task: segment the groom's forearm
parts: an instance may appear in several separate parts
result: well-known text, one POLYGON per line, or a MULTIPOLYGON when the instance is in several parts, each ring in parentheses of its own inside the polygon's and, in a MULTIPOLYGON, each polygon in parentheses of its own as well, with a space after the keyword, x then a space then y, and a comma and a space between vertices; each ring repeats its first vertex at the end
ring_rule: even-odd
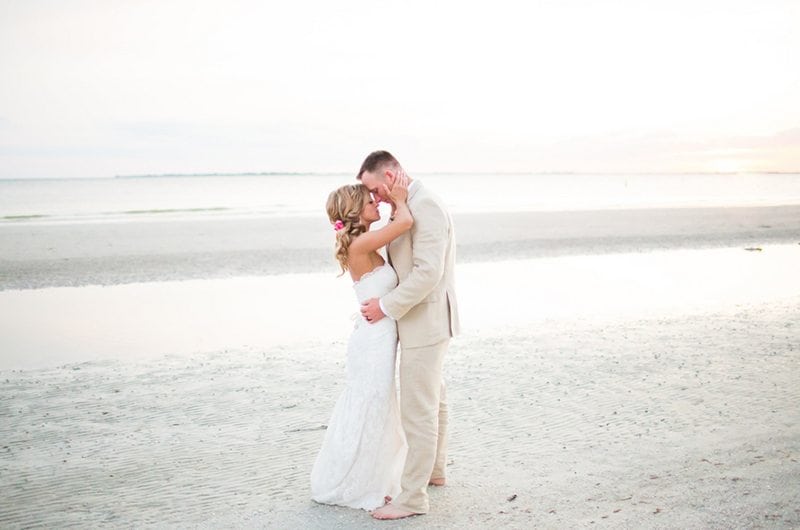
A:
POLYGON ((446 252, 449 239, 448 234, 448 221, 446 215, 435 203, 431 203, 423 215, 415 216, 415 227, 412 231, 413 267, 408 276, 392 291, 380 299, 382 311, 388 316, 395 319, 400 319, 413 307, 421 302, 425 297, 429 295, 440 281, 444 273, 446 252))
POLYGON ((437 267, 415 267, 414 270, 399 286, 379 300, 383 313, 396 320, 401 318, 412 308, 424 300, 433 290, 442 278, 443 268, 437 273, 437 267))
POLYGON ((397 320, 389 314, 386 309, 382 300, 383 299, 378 299, 378 303, 381 310, 384 315, 388 318, 392 319, 393 320, 397 320))

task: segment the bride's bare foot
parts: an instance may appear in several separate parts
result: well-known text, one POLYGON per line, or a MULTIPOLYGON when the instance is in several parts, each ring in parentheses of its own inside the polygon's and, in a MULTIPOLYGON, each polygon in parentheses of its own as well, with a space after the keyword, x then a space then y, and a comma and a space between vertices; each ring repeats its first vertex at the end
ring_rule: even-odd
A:
POLYGON ((446 482, 447 481, 443 478, 433 478, 429 480, 429 485, 436 486, 444 486, 446 482))
POLYGON ((400 519, 420 514, 408 511, 387 503, 387 505, 372 512, 372 517, 381 520, 393 520, 400 519))

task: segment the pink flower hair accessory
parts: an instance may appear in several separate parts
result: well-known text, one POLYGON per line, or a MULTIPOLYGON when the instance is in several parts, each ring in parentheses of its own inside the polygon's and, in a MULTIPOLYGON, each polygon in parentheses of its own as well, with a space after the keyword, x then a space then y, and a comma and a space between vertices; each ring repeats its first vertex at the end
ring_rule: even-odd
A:
POLYGON ((344 224, 342 220, 336 220, 334 224, 334 230, 338 232, 340 230, 344 228, 344 224))

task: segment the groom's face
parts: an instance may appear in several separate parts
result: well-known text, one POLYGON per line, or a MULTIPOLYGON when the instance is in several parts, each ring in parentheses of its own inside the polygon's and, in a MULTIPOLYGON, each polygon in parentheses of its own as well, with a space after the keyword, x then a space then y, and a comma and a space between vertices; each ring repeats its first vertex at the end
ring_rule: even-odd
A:
POLYGON ((394 174, 389 168, 380 168, 373 172, 364 172, 361 178, 362 182, 370 191, 374 198, 378 199, 383 202, 389 202, 389 198, 384 194, 383 185, 385 184, 390 188, 394 182, 394 174))

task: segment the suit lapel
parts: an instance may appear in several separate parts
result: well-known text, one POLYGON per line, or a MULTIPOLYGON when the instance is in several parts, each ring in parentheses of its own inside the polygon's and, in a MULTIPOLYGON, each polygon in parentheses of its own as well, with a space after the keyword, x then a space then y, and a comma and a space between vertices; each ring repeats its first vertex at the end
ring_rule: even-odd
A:
MULTIPOLYGON (((395 268, 392 258, 392 247, 396 245, 404 237, 409 237, 407 233, 405 236, 401 236, 390 242, 387 246, 387 259, 390 265, 395 268)), ((416 180, 413 186, 409 191, 409 194, 407 200, 409 204, 409 209, 411 203, 419 190, 422 186, 422 182, 416 180)))

